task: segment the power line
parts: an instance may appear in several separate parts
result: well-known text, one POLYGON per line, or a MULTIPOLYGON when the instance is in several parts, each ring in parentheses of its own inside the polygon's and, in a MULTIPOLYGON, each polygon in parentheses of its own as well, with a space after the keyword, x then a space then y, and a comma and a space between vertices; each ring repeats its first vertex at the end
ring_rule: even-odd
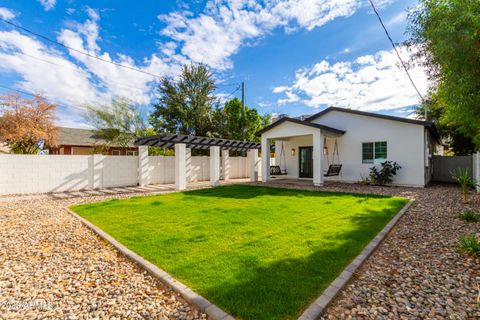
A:
POLYGON ((229 95, 224 98, 227 99, 230 97, 239 90, 240 90, 241 86, 242 85, 238 85, 236 89, 232 91, 229 95))
POLYGON ((395 51, 397 56, 401 63, 411 83, 416 91, 422 102, 424 102, 424 99, 422 95, 418 89, 411 76, 406 65, 401 57, 401 56, 387 29, 380 16, 378 11, 373 2, 373 0, 369 0, 370 3, 374 11, 389 40, 392 46, 395 51))
POLYGON ((221 83, 216 85, 217 87, 221 87, 234 86, 237 86, 241 83, 229 83, 225 84, 221 83))
POLYGON ((66 45, 62 43, 30 30, 26 28, 4 19, 0 18, 1 21, 16 28, 52 43, 63 47, 94 59, 117 66, 141 73, 160 79, 163 77, 137 68, 126 65, 109 60, 100 57, 95 55, 66 45))

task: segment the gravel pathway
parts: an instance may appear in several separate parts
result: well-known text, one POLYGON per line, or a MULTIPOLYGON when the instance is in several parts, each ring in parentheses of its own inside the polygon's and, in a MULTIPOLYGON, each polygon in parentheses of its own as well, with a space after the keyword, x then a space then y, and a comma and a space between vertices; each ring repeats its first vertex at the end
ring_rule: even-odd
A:
MULTIPOLYGON (((61 209, 67 205, 133 196, 135 193, 103 195, 97 194, 55 198, 49 196, 0 199, 0 319, 11 319, 203 319, 207 316, 199 312, 171 290, 140 270, 134 265, 100 240, 90 231, 61 209)), ((464 209, 458 189, 451 186, 435 186, 424 189, 400 188, 385 188, 339 184, 329 184, 321 190, 343 191, 394 195, 417 199, 416 205, 410 209, 375 253, 366 262, 328 310, 326 319, 417 319, 421 318, 456 319, 480 319, 480 307, 475 304, 480 282, 480 260, 458 253, 455 248, 458 237, 471 231, 474 224, 461 221, 456 215, 464 209)), ((303 183, 292 183, 277 181, 274 185, 312 189, 303 183)), ((470 206, 479 212, 479 196, 475 195, 470 206)), ((480 231, 480 222, 475 225, 480 231)))
POLYGON ((103 242, 77 220, 62 209, 65 205, 132 196, 136 193, 86 196, 80 192, 81 197, 61 197, 56 199, 48 195, 31 197, 25 196, 0 200, 0 319, 207 319, 206 315, 199 312, 169 288, 142 271, 134 264, 119 254, 110 246, 103 242))
MULTIPOLYGON (((327 310, 325 319, 480 319, 480 306, 475 303, 480 289, 480 259, 475 259, 456 251, 458 236, 468 234, 475 228, 474 224, 460 220, 457 215, 467 207, 462 202, 458 187, 450 185, 436 185, 423 189, 391 187, 384 188, 358 185, 328 184, 320 190, 393 195, 416 199, 416 203, 404 216, 373 255, 366 262, 354 276, 354 280, 350 282, 327 310)), ((480 195, 472 195, 468 206, 479 213, 480 195)), ((300 183, 291 183, 279 181, 272 183, 278 186, 312 188, 300 183)), ((476 222, 476 227, 480 232, 480 223, 476 222)))

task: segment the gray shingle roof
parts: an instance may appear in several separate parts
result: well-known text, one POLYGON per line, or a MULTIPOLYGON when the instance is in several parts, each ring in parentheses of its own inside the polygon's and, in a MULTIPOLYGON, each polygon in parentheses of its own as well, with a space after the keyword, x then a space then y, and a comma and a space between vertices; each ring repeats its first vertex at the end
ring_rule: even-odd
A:
MULTIPOLYGON (((107 145, 106 141, 95 136, 95 130, 74 128, 58 127, 58 145, 88 146, 92 146, 107 145)), ((133 140, 129 147, 134 147, 133 140)))

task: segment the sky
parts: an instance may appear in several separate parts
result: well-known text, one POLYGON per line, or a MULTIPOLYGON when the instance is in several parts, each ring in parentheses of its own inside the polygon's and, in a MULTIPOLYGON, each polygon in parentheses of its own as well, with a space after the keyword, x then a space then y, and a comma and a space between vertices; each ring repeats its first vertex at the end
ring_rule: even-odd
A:
MULTIPOLYGON (((367 0, 278 0, 262 1, 240 0, 175 1, 171 0, 156 1, 146 0, 127 1, 30 0, 0 0, 0 18, 20 26, 42 36, 35 36, 0 20, 0 94, 22 91, 25 98, 31 98, 27 94, 39 93, 58 106, 57 123, 62 126, 89 127, 84 115, 85 105, 107 105, 113 97, 127 97, 147 113, 157 97, 156 84, 163 77, 177 77, 184 63, 203 63, 211 69, 218 87, 216 93, 222 100, 241 96, 239 84, 244 80, 246 104, 264 114, 283 114, 297 116, 316 113, 329 106, 335 106, 406 117, 419 102, 419 96, 400 67, 398 59, 367 0), (48 41, 43 37, 59 42, 64 46, 48 41), (90 56, 101 57, 101 61, 90 56)), ((404 60, 408 60, 412 54, 400 44, 406 39, 407 12, 418 4, 415 0, 374 0, 384 21, 404 60)), ((411 70, 412 78, 423 95, 428 87, 425 72, 418 67, 411 70)))

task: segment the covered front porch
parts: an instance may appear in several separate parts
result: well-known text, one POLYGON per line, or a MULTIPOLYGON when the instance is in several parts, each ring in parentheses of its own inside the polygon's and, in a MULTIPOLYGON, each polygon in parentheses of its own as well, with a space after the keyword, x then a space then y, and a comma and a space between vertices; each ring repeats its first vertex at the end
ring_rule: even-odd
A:
POLYGON ((341 166, 339 154, 339 146, 344 131, 329 127, 313 123, 307 123, 296 119, 288 118, 283 118, 260 132, 261 136, 262 172, 262 181, 267 182, 273 178, 284 179, 301 179, 316 186, 322 186, 326 179, 336 180, 340 174, 341 166), (272 161, 276 167, 271 169, 270 162, 272 156, 276 161, 272 161))

